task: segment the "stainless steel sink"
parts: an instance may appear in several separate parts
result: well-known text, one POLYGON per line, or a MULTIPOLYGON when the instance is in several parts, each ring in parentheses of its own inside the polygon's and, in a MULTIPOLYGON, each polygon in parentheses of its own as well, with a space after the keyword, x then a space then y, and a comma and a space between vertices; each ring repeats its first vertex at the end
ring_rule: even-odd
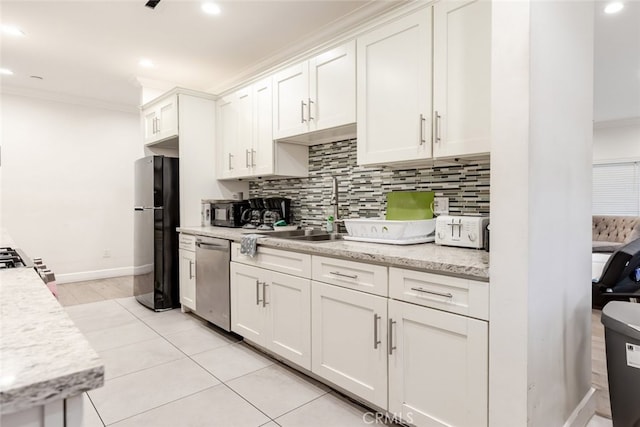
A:
POLYGON ((292 230, 288 231, 277 231, 264 233, 265 236, 271 238, 281 238, 289 240, 323 242, 333 241, 342 239, 341 235, 337 233, 328 233, 322 230, 292 230))

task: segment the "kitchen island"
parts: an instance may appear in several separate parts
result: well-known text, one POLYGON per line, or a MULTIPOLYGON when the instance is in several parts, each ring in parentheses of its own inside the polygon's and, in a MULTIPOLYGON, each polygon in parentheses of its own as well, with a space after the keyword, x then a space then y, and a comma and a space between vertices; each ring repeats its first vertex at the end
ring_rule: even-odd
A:
MULTIPOLYGON (((25 425, 34 426, 80 426, 82 422, 82 393, 102 386, 104 382, 104 364, 32 267, 0 270, 0 404, 1 424, 8 427, 25 425)), ((2 244, 9 240, 3 232, 2 244)))
MULTIPOLYGON (((263 232, 264 238, 258 239, 258 246, 262 246, 339 258, 344 258, 383 265, 416 269, 439 274, 489 282, 489 253, 481 250, 459 248, 436 245, 432 243, 409 245, 405 246, 340 240, 325 242, 318 242, 298 241, 279 238, 269 238, 269 232, 263 232)), ((243 236, 249 233, 261 234, 260 231, 237 228, 231 228, 207 226, 203 227, 180 227, 176 230, 181 233, 214 237, 240 242, 243 236)))

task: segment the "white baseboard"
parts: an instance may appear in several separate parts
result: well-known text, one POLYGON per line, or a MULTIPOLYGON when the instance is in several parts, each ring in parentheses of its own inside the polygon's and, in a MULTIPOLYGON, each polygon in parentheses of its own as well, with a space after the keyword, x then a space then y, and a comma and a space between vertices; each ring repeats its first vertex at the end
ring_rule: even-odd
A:
POLYGON ((119 268, 109 269, 63 274, 56 274, 56 280, 58 284, 70 283, 75 282, 108 278, 116 277, 133 275, 134 269, 133 267, 123 267, 119 268))
POLYGON ((585 427, 588 423, 595 413, 596 404, 595 395, 595 388, 591 387, 584 397, 568 418, 563 427, 585 427))

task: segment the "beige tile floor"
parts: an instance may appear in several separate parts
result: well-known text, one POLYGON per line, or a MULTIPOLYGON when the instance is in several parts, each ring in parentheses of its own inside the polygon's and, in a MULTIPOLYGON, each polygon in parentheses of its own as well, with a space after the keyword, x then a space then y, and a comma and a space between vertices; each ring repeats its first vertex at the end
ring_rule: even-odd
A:
MULTIPOLYGON (((370 419, 364 415, 370 410, 344 398, 334 391, 262 354, 234 337, 210 326, 196 317, 176 310, 156 314, 141 305, 132 297, 132 277, 115 278, 58 285, 59 301, 105 362, 105 386, 85 395, 85 427, 111 426, 231 426, 300 427, 304 426, 343 427, 370 425, 370 419)), ((604 350, 604 334, 600 320, 600 311, 592 312, 593 382, 598 391, 597 398, 598 413, 610 417, 604 350)), ((611 419, 595 415, 588 427, 611 427, 611 419)))

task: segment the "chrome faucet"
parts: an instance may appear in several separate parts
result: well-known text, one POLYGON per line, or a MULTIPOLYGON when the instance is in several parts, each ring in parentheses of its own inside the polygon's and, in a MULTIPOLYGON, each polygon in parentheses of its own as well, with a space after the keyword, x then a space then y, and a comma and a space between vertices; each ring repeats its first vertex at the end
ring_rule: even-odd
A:
POLYGON ((334 221, 338 221, 339 217, 339 212, 338 205, 339 201, 338 194, 338 184, 337 179, 334 175, 332 178, 332 191, 330 201, 330 205, 333 206, 333 215, 334 221))

